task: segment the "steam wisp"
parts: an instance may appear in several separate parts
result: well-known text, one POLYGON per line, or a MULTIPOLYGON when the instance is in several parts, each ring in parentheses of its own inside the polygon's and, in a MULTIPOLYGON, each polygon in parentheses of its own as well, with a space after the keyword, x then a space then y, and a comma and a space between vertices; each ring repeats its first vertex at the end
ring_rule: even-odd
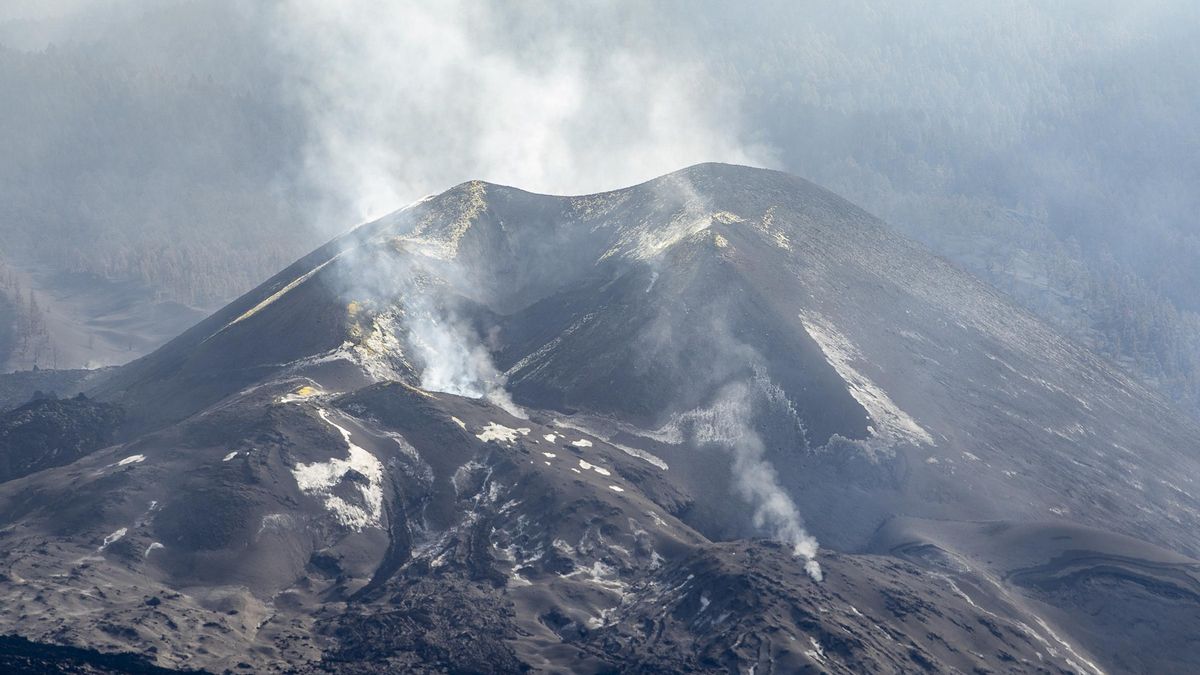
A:
POLYGON ((771 394, 762 387, 771 385, 759 374, 748 382, 734 381, 724 386, 710 406, 689 411, 680 416, 675 425, 688 431, 695 443, 714 444, 729 450, 735 491, 754 508, 753 524, 778 540, 792 546, 793 554, 805 560, 804 569, 814 581, 822 581, 823 575, 817 558, 818 541, 806 531, 797 507, 779 482, 777 473, 767 457, 764 443, 750 423, 756 418, 755 401, 771 394))

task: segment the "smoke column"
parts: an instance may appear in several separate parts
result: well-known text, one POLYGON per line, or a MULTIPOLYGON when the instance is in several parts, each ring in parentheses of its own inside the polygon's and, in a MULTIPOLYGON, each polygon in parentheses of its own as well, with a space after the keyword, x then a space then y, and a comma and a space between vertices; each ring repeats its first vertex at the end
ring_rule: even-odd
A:
POLYGON ((682 429, 689 429, 696 442, 716 444, 730 451, 735 490, 754 508, 754 524, 777 539, 791 545, 795 556, 805 558, 805 571, 817 582, 824 578, 817 559, 818 541, 803 528, 803 521, 793 501, 779 483, 777 474, 767 457, 763 440, 750 425, 755 416, 755 399, 765 396, 770 397, 772 392, 761 389, 770 385, 761 373, 750 382, 735 381, 722 388, 711 406, 684 413, 672 426, 682 429))
POLYGON ((546 193, 588 193, 631 184, 701 161, 724 161, 764 165, 774 164, 769 151, 743 139, 738 95, 700 68, 690 54, 655 55, 647 45, 623 47, 578 40, 561 31, 530 31, 531 26, 559 25, 553 5, 530 4, 514 7, 486 2, 376 3, 363 1, 286 0, 277 6, 274 42, 290 65, 283 86, 304 113, 309 140, 305 153, 305 177, 325 199, 317 218, 332 229, 383 214, 407 201, 474 178, 546 193))

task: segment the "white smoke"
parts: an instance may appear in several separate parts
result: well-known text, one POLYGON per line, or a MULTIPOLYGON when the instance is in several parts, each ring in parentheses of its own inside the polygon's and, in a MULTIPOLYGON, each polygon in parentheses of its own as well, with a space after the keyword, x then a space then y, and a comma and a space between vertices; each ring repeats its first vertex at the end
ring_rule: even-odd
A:
MULTIPOLYGON (((275 4, 273 44, 282 56, 284 93, 302 111, 306 133, 303 179, 320 198, 311 210, 313 224, 327 233, 389 212, 408 200, 475 178, 543 192, 593 192, 627 185, 703 161, 771 164, 769 152, 742 139, 738 97, 679 49, 666 59, 645 44, 624 46, 574 38, 562 25, 560 9, 550 4, 449 0, 436 3, 302 0, 283 0, 275 4)), ((475 330, 457 317, 451 303, 420 297, 428 288, 405 294, 403 320, 423 388, 488 399, 519 414, 475 330)), ((382 277, 378 287, 403 286, 411 271, 379 260, 383 269, 368 271, 355 264, 356 273, 382 277)), ((402 297, 393 287, 373 297, 402 297)))
MULTIPOLYGON (((303 112, 307 137, 303 178, 320 198, 312 211, 313 224, 328 232, 387 213, 406 201, 475 178, 546 192, 591 192, 627 185, 705 160, 770 164, 769 152, 741 140, 737 97, 680 53, 667 61, 645 48, 602 45, 573 40, 568 31, 545 31, 538 27, 558 25, 554 5, 513 5, 455 0, 433 3, 302 0, 284 0, 275 6, 274 46, 285 56, 284 90, 303 112)), ((419 298, 428 288, 405 295, 404 321, 425 388, 487 399, 519 414, 479 338, 443 303, 419 298)), ((355 264, 356 273, 383 277, 377 286, 403 285, 410 272, 383 261, 381 270, 368 271, 355 264)))
MULTIPOLYGON (((707 160, 773 166, 772 153, 744 137, 738 93, 698 65, 702 60, 682 46, 665 54, 633 41, 626 45, 599 40, 576 40, 560 23, 554 3, 507 4, 453 0, 435 3, 375 3, 364 1, 285 0, 278 5, 276 42, 292 64, 286 86, 305 114, 310 139, 305 156, 306 179, 326 198, 316 219, 335 226, 380 215, 408 200, 474 178, 542 192, 578 194, 622 187, 707 160)), ((820 578, 816 541, 806 531, 792 501, 782 489, 759 436, 751 429, 752 393, 745 385, 730 385, 712 410, 710 419, 694 418, 702 439, 730 447, 738 492, 754 507, 756 526, 791 545, 813 577, 820 578)), ((456 317, 452 304, 427 299, 430 288, 405 294, 405 326, 423 388, 485 398, 518 413, 474 328, 456 317)), ((684 211, 701 207, 699 196, 680 184, 684 211)))
POLYGON ((423 365, 421 376, 421 387, 429 391, 449 393, 472 398, 483 398, 516 417, 525 418, 527 414, 513 402, 505 387, 505 376, 496 369, 487 350, 470 327, 466 325, 450 310, 432 311, 425 307, 406 313, 410 343, 416 352, 415 356, 423 365))
POLYGON ((669 60, 643 47, 578 40, 562 28, 554 5, 450 1, 432 3, 302 0, 285 0, 277 8, 275 41, 290 64, 284 83, 307 117, 306 177, 327 199, 321 217, 338 225, 382 214, 413 198, 471 179, 483 179, 536 191, 582 193, 624 186, 702 161, 772 164, 770 152, 742 139, 738 96, 678 49, 669 60))
POLYGON ((805 558, 805 571, 817 582, 824 577, 817 558, 818 541, 805 530, 799 511, 779 482, 776 471, 766 456, 766 448, 759 434, 750 426, 755 416, 755 401, 761 397, 772 398, 777 394, 763 373, 759 373, 750 382, 736 381, 723 386, 712 405, 684 413, 662 434, 682 437, 682 429, 689 430, 695 442, 720 445, 730 450, 735 490, 754 507, 754 525, 779 540, 791 545, 795 556, 805 558))
POLYGON ((375 357, 384 359, 390 365, 377 371, 381 377, 402 377, 400 370, 415 371, 422 389, 487 400, 514 416, 524 418, 527 414, 514 403, 505 388, 507 378, 495 368, 489 352, 477 331, 459 312, 461 289, 471 286, 468 276, 460 266, 451 261, 433 260, 415 255, 397 255, 392 249, 375 245, 377 241, 366 246, 354 246, 342 253, 336 290, 349 305, 355 307, 355 321, 372 324, 370 331, 387 333, 366 338, 375 357))

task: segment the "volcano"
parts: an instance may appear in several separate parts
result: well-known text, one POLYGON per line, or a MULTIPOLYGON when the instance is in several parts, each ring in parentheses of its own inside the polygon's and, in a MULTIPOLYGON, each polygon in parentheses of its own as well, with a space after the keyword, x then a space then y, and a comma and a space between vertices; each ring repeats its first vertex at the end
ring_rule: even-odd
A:
MULTIPOLYGON (((154 668, 299 672, 1196 672, 1200 657, 1191 628, 1200 622, 1200 465, 1195 424, 1141 384, 1013 305, 998 293, 832 193, 783 172, 705 163, 624 190, 574 197, 540 195, 477 181, 458 186, 334 239, 157 351, 94 380, 85 398, 52 414, 105 407, 79 435, 114 441, 102 448, 76 443, 68 457, 28 450, 0 488, 0 632, 84 659, 135 653, 154 668)), ((7 413, 0 427, 28 433, 31 408, 7 413)))

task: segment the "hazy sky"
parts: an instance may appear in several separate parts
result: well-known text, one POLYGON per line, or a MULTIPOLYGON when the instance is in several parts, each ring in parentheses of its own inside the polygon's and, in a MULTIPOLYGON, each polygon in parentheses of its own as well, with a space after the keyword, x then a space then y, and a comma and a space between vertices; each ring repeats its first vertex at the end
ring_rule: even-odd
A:
POLYGON ((89 5, 94 4, 94 0, 7 0, 0 5, 0 21, 19 19, 45 19, 75 12, 89 5))
POLYGON ((373 2, 358 0, 10 0, 0 3, 0 45, 35 52, 54 42, 59 50, 26 58, 0 50, 8 106, 0 111, 14 151, 0 158, 4 209, 40 243, 39 217, 109 247, 81 246, 79 255, 106 273, 141 273, 164 259, 153 246, 194 247, 178 265, 142 276, 186 290, 219 279, 203 297, 224 299, 320 241, 429 193, 475 177, 537 191, 576 193, 618 188, 701 161, 730 161, 784 169, 830 188, 976 272, 1000 269, 990 282, 1036 285, 1061 270, 1084 270, 1051 290, 1073 299, 1049 310, 1069 313, 1066 322, 1097 329, 1115 349, 1154 353, 1151 374, 1193 373, 1196 399, 1200 400, 1200 348, 1178 346, 1191 332, 1172 310, 1200 311, 1200 5, 1195 0, 884 0, 719 2, 715 0, 373 2), (1150 295, 1174 303, 1140 315, 1120 305, 1150 295), (1112 288, 1082 301, 1098 283, 1112 288))
POLYGON ((287 0, 276 5, 274 43, 285 53, 283 78, 309 119, 308 175, 323 191, 366 217, 472 176, 542 191, 579 192, 617 187, 699 161, 721 160, 787 168, 857 197, 881 179, 899 190, 988 196, 1005 206, 1094 220, 1118 205, 1103 199, 1115 189, 1129 189, 1140 219, 1178 221, 1196 204, 1188 178, 1197 177, 1195 124, 1198 105, 1200 2, 932 2, 768 3, 734 7, 719 3, 605 4, 446 2, 424 4, 287 0))
MULTIPOLYGON (((0 9, 0 17, 50 16, 94 9, 94 16, 135 16, 138 9, 156 8, 157 20, 117 22, 105 35, 132 60, 279 88, 281 103, 300 127, 301 168, 285 167, 314 200, 313 220, 333 230, 473 177, 544 191, 579 192, 618 187, 700 161, 721 160, 784 168, 831 187, 889 216, 901 216, 904 200, 963 195, 1059 222, 1065 227, 1185 228, 1198 205, 1200 90, 1200 3, 1183 0, 1058 0, 775 2, 744 4, 698 1, 630 2, 370 2, 366 0, 125 0, 9 0, 0 9), (187 18, 180 28, 160 18, 173 9, 187 18)), ((90 19, 42 29, 60 41, 99 30, 90 19)))
POLYGON ((582 41, 570 31, 556 31, 559 15, 553 9, 524 5, 520 34, 512 27, 513 15, 492 4, 452 0, 423 4, 289 0, 278 5, 276 38, 290 67, 286 73, 287 91, 297 97, 308 116, 311 142, 307 156, 308 175, 329 195, 347 200, 359 218, 380 215, 423 193, 473 177, 545 192, 589 192, 635 183, 699 161, 714 160, 771 165, 771 150, 742 140, 737 92, 705 71, 690 52, 661 54, 618 40, 604 45, 582 41))

